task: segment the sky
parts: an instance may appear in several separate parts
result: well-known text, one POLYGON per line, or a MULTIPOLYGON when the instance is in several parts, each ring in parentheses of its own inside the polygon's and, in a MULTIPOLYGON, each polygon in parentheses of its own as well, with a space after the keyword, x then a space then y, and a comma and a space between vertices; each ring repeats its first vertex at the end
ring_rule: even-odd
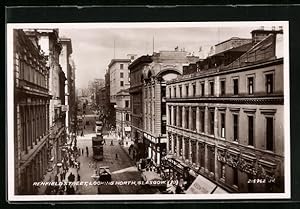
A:
POLYGON ((76 69, 76 86, 79 88, 87 88, 88 82, 96 78, 104 78, 105 72, 112 58, 127 58, 127 54, 136 54, 139 56, 148 54, 151 55, 153 51, 153 42, 155 52, 162 50, 174 50, 177 45, 179 49, 185 49, 185 51, 199 55, 199 49, 202 48, 202 53, 207 54, 211 46, 226 40, 232 37, 251 38, 251 31, 259 27, 213 27, 206 28, 202 27, 179 28, 181 27, 171 28, 86 28, 78 27, 74 26, 73 28, 59 28, 59 36, 71 38, 73 52, 71 56, 75 63, 76 69))

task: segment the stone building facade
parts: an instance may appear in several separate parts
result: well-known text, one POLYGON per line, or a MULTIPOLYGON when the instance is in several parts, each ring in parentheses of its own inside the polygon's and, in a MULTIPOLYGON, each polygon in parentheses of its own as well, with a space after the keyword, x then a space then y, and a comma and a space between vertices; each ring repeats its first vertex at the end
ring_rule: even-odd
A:
POLYGON ((65 85, 65 105, 62 106, 62 112, 65 112, 65 124, 66 132, 67 134, 71 133, 72 109, 74 104, 71 99, 71 95, 73 95, 73 89, 74 91, 74 101, 75 99, 75 86, 74 84, 74 89, 72 83, 76 81, 72 79, 75 76, 71 75, 76 72, 74 70, 74 73, 71 65, 70 56, 72 53, 72 44, 71 39, 67 38, 59 38, 59 43, 61 44, 62 48, 59 58, 59 62, 62 70, 64 73, 66 78, 65 85))
POLYGON ((126 90, 122 90, 117 93, 116 102, 116 130, 119 138, 121 142, 125 147, 129 147, 132 144, 131 139, 131 129, 130 124, 131 126, 130 117, 130 100, 129 89, 124 89, 126 90))
MULTIPOLYGON (((260 40, 253 39, 252 46, 244 53, 230 63, 224 65, 230 58, 232 49, 208 58, 197 64, 197 72, 181 76, 167 83, 167 151, 169 155, 165 158, 166 162, 178 162, 183 167, 187 167, 191 174, 204 176, 228 191, 233 192, 283 192, 284 186, 284 118, 283 57, 276 53, 283 50, 278 48, 282 45, 282 31, 263 31, 257 30, 252 33, 253 37, 258 37, 260 33, 268 34, 260 40)), ((177 170, 169 173, 176 178, 184 175, 177 170)), ((236 56, 235 52, 232 56, 236 56)))
POLYGON ((131 60, 132 59, 112 59, 108 67, 109 68, 110 78, 110 102, 114 104, 116 104, 116 101, 117 93, 121 90, 129 88, 130 85, 129 80, 129 74, 128 65, 130 64, 131 60))
POLYGON ((59 58, 62 47, 59 41, 59 33, 58 29, 26 29, 25 31, 27 36, 37 36, 39 45, 43 53, 47 58, 47 67, 49 67, 49 94, 51 97, 49 107, 49 121, 50 139, 49 143, 51 150, 51 160, 54 165, 61 161, 61 149, 62 145, 66 142, 65 127, 65 113, 61 109, 62 105, 62 101, 65 96, 64 89, 65 85, 63 79, 64 81, 64 74, 59 63, 59 58))
POLYGON ((38 39, 37 34, 29 37, 25 34, 23 30, 14 30, 14 40, 13 38, 14 48, 13 54, 14 62, 14 119, 15 135, 14 139, 15 153, 15 194, 34 194, 37 189, 33 186, 33 182, 42 180, 45 173, 48 167, 49 160, 51 155, 49 143, 49 107, 50 99, 48 78, 49 80, 49 67, 47 67, 47 59, 42 53, 38 44, 38 39))
POLYGON ((143 141, 143 105, 144 99, 143 95, 144 79, 144 75, 143 71, 152 60, 151 56, 145 55, 138 58, 129 65, 130 75, 129 73, 130 81, 130 89, 129 87, 130 100, 131 116, 130 114, 131 124, 131 138, 134 142, 134 148, 131 154, 134 159, 138 159, 146 157, 145 154, 145 147, 143 141))
POLYGON ((192 62, 195 64, 199 57, 189 56, 186 51, 173 50, 175 51, 161 51, 158 53, 154 53, 151 58, 152 62, 147 65, 143 70, 143 99, 143 134, 145 149, 145 155, 153 161, 154 165, 160 166, 161 156, 166 155, 166 143, 167 145, 166 124, 167 120, 166 115, 166 82, 177 77, 177 76, 182 74, 183 66, 188 65, 192 62))

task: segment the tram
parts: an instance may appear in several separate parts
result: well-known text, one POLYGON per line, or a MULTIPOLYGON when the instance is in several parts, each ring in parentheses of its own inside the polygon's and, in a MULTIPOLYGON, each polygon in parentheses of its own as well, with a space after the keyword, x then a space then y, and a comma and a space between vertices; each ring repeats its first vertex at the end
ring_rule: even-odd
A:
POLYGON ((92 142, 93 154, 93 158, 96 160, 103 160, 103 146, 105 142, 103 138, 102 129, 103 129, 103 125, 102 121, 96 121, 96 128, 95 126, 96 137, 92 137, 92 142))

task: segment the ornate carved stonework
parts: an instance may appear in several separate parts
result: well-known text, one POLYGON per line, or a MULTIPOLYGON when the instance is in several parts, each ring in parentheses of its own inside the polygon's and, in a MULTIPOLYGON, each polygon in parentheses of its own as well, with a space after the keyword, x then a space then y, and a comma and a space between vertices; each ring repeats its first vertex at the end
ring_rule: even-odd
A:
POLYGON ((276 177, 276 170, 278 170, 280 166, 280 163, 274 164, 270 168, 270 166, 263 165, 259 159, 257 158, 248 158, 240 153, 232 152, 228 150, 218 149, 217 154, 217 160, 226 164, 230 166, 230 167, 237 168, 242 171, 251 174, 256 178, 262 179, 266 179, 267 182, 274 182, 276 177))

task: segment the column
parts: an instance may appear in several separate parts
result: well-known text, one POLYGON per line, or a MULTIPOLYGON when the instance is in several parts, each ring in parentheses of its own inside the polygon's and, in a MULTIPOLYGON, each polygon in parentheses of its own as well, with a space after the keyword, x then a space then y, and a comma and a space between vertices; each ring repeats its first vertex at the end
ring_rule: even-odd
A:
POLYGON ((42 132, 41 136, 43 137, 44 136, 45 124, 45 114, 44 107, 45 106, 41 105, 41 115, 42 113, 41 117, 42 121, 41 120, 42 127, 41 131, 42 129, 41 133, 42 132))
POLYGON ((189 122, 188 120, 189 125, 189 129, 192 130, 193 130, 194 127, 193 126, 192 110, 192 108, 190 105, 189 110, 189 122))
POLYGON ((192 161, 192 157, 194 153, 192 153, 192 140, 190 139, 188 140, 189 146, 189 159, 191 163, 192 161))
POLYGON ((209 125, 208 127, 209 123, 208 119, 208 115, 209 111, 208 113, 208 108, 209 107, 205 106, 204 115, 204 119, 205 123, 204 130, 205 133, 209 133, 209 129, 208 131, 209 125))
POLYGON ((180 143, 180 138, 177 134, 176 136, 176 138, 177 142, 176 140, 177 148, 176 146, 177 151, 176 149, 177 155, 177 157, 180 157, 180 148, 181 150, 180 143))
POLYGON ((205 172, 208 172, 208 162, 209 164, 208 159, 208 147, 206 143, 204 146, 205 151, 204 149, 205 153, 204 158, 204 164, 205 172))
POLYGON ((36 128, 37 134, 37 140, 40 141, 40 133, 39 135, 40 127, 39 113, 40 115, 39 110, 39 105, 36 105, 36 116, 37 124, 36 128))
POLYGON ((199 163, 199 153, 200 155, 199 150, 199 143, 196 139, 196 154, 195 152, 196 158, 195 157, 196 160, 195 161, 197 162, 195 162, 198 167, 199 163))
POLYGON ((186 148, 185 139, 186 138, 182 137, 182 156, 185 161, 186 158, 186 148))
POLYGON ((174 106, 171 106, 171 123, 169 124, 174 125, 174 106))
POLYGON ((214 150, 215 148, 214 157, 214 167, 215 165, 214 171, 215 179, 219 179, 218 165, 217 156, 217 148, 215 145, 214 150))
POLYGON ((28 151, 28 144, 29 146, 28 142, 29 144, 28 131, 28 116, 27 111, 28 107, 26 106, 24 106, 23 110, 25 111, 23 112, 25 116, 24 119, 24 123, 25 121, 24 125, 25 133, 24 132, 25 137, 25 141, 24 139, 25 145, 24 144, 25 149, 25 152, 27 155, 28 151))
POLYGON ((176 123, 179 128, 180 121, 179 123, 180 120, 179 113, 179 106, 176 106, 176 123))
POLYGON ((49 129, 49 104, 46 104, 46 131, 50 130, 49 129))
POLYGON ((43 172, 44 174, 47 168, 47 163, 48 165, 47 160, 47 155, 46 157, 47 153, 45 149, 45 145, 42 149, 43 151, 43 165, 44 163, 43 172))
POLYGON ((30 184, 31 188, 31 192, 33 195, 34 191, 34 187, 32 186, 34 181, 35 181, 36 175, 35 168, 36 166, 35 161, 35 157, 32 161, 31 172, 32 172, 30 184))
POLYGON ((187 107, 183 106, 182 109, 182 127, 185 128, 186 128, 186 113, 185 108, 187 107))
POLYGON ((37 129, 37 116, 36 105, 34 105, 33 108, 33 115, 34 125, 33 127, 34 135, 33 139, 35 143, 36 146, 37 144, 37 136, 38 138, 37 129))
POLYGON ((43 176, 42 169, 41 164, 42 166, 41 162, 41 158, 42 158, 41 156, 41 152, 39 152, 38 157, 38 164, 39 178, 42 179, 44 178, 42 178, 43 176))
POLYGON ((197 105, 196 110, 196 130, 199 134, 200 130, 200 109, 197 105))
MULTIPOLYGON (((166 120, 167 125, 170 125, 171 123, 170 118, 169 107, 171 106, 167 105, 166 104, 167 109, 166 110, 166 116, 167 122, 166 120)), ((147 118, 147 113, 146 115, 147 111, 145 110, 144 112, 147 118)), ((145 103, 145 106, 147 110, 147 103, 145 103)), ((146 125, 146 129, 147 131, 147 127, 146 125)), ((147 120, 148 119, 144 120, 147 121, 147 120)))
POLYGON ((29 121, 30 119, 29 123, 30 129, 29 128, 30 140, 30 146, 32 150, 33 148, 33 119, 32 110, 32 106, 30 106, 29 111, 29 121))
POLYGON ((172 133, 170 137, 171 137, 171 152, 174 156, 175 150, 175 142, 174 144, 175 138, 173 137, 175 137, 172 133))
POLYGON ((215 108, 214 111, 214 136, 220 136, 220 134, 218 130, 219 129, 218 114, 217 108, 215 108))

